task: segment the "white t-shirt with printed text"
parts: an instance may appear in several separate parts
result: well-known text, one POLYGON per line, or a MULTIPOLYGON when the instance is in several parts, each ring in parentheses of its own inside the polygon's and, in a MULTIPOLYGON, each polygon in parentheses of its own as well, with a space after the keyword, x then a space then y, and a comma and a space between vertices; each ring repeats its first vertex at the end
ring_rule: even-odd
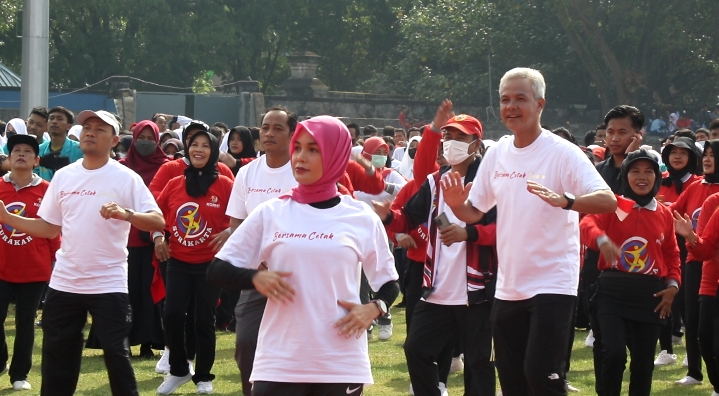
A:
POLYGON ((360 272, 362 268, 373 290, 377 290, 385 283, 398 279, 393 257, 387 244, 387 235, 378 217, 367 205, 347 196, 341 196, 339 205, 326 209, 320 209, 288 199, 273 199, 257 207, 244 221, 216 256, 240 268, 256 268, 258 262, 265 262, 270 271, 292 271, 292 276, 284 278, 295 290, 294 301, 286 304, 268 301, 261 324, 251 381, 263 381, 315 383, 373 383, 365 331, 361 338, 340 336, 334 324, 348 313, 336 301, 344 300, 359 304, 360 272))
POLYGON ((59 291, 82 294, 128 293, 127 278, 127 243, 130 230, 130 222, 113 219, 106 220, 99 215, 103 205, 114 202, 123 208, 128 208, 140 213, 154 212, 161 213, 152 195, 140 176, 129 168, 111 160, 101 168, 94 170, 85 169, 81 159, 56 172, 38 211, 38 216, 47 222, 62 227, 62 240, 60 249, 56 254, 56 261, 48 287, 59 291))
POLYGON ((533 180, 559 194, 571 193, 578 197, 596 191, 610 189, 579 147, 543 129, 540 135, 530 146, 522 148, 514 147, 514 136, 504 136, 487 153, 480 166, 468 198, 473 206, 485 213, 497 205, 497 230, 498 274, 495 298, 512 301, 529 299, 538 294, 553 294, 576 295, 580 269, 578 213, 551 206, 527 190, 527 180, 533 180))
POLYGON ((288 192, 298 184, 293 175, 290 161, 278 168, 270 168, 267 163, 265 154, 241 168, 236 176, 226 212, 227 215, 236 219, 244 219, 260 204, 288 192))

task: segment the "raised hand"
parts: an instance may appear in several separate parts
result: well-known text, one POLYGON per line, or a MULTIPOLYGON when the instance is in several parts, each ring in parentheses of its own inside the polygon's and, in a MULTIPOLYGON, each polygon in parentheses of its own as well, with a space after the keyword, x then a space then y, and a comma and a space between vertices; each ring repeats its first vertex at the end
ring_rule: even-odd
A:
POLYGON ((467 200, 473 183, 471 182, 466 185, 463 185, 462 179, 458 172, 447 172, 442 178, 440 182, 445 203, 452 208, 460 206, 467 200))
POLYGON ((433 121, 434 127, 437 129, 442 128, 447 122, 451 118, 455 116, 455 114, 452 109, 453 109, 453 103, 449 99, 445 99, 440 105, 437 110, 435 117, 433 121))
POLYGON ((674 219, 674 224, 675 232, 685 238, 689 238, 694 233, 692 221, 688 214, 681 215, 678 211, 675 210, 673 215, 674 219))

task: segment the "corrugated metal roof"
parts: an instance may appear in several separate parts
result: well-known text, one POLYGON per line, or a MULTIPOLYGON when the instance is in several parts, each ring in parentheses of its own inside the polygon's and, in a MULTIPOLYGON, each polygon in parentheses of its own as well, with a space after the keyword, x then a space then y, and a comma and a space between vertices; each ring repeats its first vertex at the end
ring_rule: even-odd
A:
POLYGON ((21 78, 0 62, 0 87, 13 87, 17 88, 21 87, 21 78))

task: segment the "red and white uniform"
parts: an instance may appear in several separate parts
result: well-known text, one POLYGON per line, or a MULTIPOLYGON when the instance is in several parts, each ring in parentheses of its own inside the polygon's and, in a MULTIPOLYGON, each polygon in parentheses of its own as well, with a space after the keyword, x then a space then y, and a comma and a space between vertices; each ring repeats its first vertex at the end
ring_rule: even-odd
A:
MULTIPOLYGON (((157 198, 171 179, 175 178, 175 177, 184 175, 185 170, 189 164, 187 158, 180 158, 176 160, 167 162, 160 167, 149 186, 148 186, 153 195, 157 198)), ((217 167, 219 174, 224 175, 234 181, 234 175, 230 169, 224 163, 218 162, 217 167)))
MULTIPOLYGON (((34 237, 16 230, 5 224, 0 224, 0 279, 14 283, 49 282, 56 251, 60 248, 60 236, 50 239, 34 237)), ((5 204, 6 209, 9 213, 28 218, 38 218, 37 213, 49 183, 36 175, 28 186, 18 188, 7 173, 0 181, 0 198, 5 204)))

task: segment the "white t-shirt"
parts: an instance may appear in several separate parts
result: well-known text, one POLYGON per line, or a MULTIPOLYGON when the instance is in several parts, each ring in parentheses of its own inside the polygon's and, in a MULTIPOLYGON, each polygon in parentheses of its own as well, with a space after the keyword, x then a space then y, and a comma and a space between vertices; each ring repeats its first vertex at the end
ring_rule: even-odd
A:
POLYGON ((244 219, 260 204, 287 192, 298 184, 293 175, 290 161, 278 168, 271 168, 267 165, 266 154, 242 167, 236 176, 226 212, 228 216, 238 219, 244 219))
POLYGON ((361 338, 340 336, 334 324, 348 313, 336 303, 339 299, 359 304, 360 271, 362 267, 373 290, 377 290, 385 283, 398 279, 393 257, 388 247, 385 229, 374 212, 366 205, 347 196, 342 196, 339 205, 328 209, 320 209, 288 199, 274 199, 259 206, 251 213, 216 256, 240 268, 257 268, 257 263, 265 261, 270 271, 291 271, 292 275, 284 279, 295 289, 294 302, 286 304, 268 301, 261 324, 251 380, 314 383, 373 383, 365 334, 361 338))
POLYGON ((396 147, 393 153, 393 159, 401 162, 406 152, 406 147, 396 147))
POLYGON ((356 199, 366 203, 372 208, 372 201, 382 202, 387 201, 393 201, 403 187, 407 184, 407 180, 395 170, 391 170, 384 179, 386 182, 398 185, 399 188, 395 189, 391 195, 385 191, 383 191, 379 194, 370 194, 360 191, 355 191, 355 197, 356 199))
MULTIPOLYGON (((426 300, 429 303, 441 305, 466 305, 468 300, 467 289, 467 261, 466 250, 467 242, 455 243, 450 246, 446 246, 441 242, 438 231, 435 243, 435 258, 436 268, 433 280, 433 291, 426 300)), ((440 195, 438 205, 438 214, 445 213, 450 223, 465 227, 466 223, 458 219, 451 210, 444 202, 443 196, 440 189, 439 191, 440 195)), ((430 175, 431 183, 434 181, 432 175, 430 175)), ((464 177, 462 177, 462 183, 464 183, 464 177)))
POLYGON ((38 211, 38 216, 50 223, 62 227, 62 238, 61 247, 56 254, 56 262, 49 285, 53 289, 65 292, 83 294, 128 293, 127 280, 127 244, 131 223, 121 220, 106 220, 99 215, 102 205, 112 202, 140 213, 154 212, 161 213, 152 195, 138 174, 112 159, 100 169, 88 170, 84 168, 81 159, 55 173, 38 211))
POLYGON ((544 129, 539 137, 529 146, 522 148, 514 147, 514 136, 504 136, 487 153, 480 166, 469 195, 472 205, 484 213, 497 204, 497 245, 499 265, 495 297, 502 300, 526 300, 538 294, 553 294, 576 295, 579 276, 579 242, 578 213, 552 207, 526 189, 526 180, 533 180, 559 194, 569 192, 578 197, 599 190, 609 190, 609 187, 578 147, 544 129))

